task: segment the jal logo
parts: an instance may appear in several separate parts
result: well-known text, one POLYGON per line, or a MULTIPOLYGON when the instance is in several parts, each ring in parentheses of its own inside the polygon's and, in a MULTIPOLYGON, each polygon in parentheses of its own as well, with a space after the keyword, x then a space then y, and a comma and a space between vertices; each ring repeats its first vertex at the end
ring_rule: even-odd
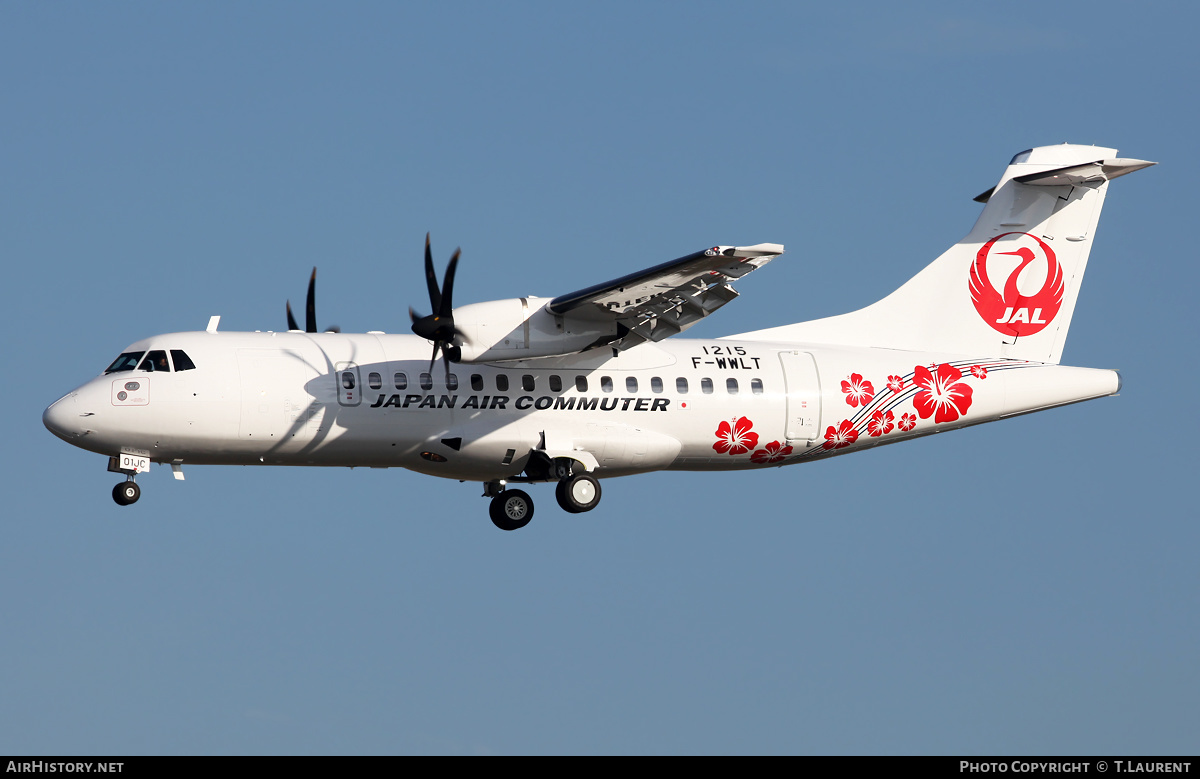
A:
POLYGON ((1038 333, 1053 321, 1061 307, 1064 291, 1063 271, 1051 247, 1037 237, 1026 233, 1012 232, 998 235, 983 245, 977 254, 970 273, 969 287, 976 310, 988 325, 1002 334, 1014 336, 1028 336, 1038 333))

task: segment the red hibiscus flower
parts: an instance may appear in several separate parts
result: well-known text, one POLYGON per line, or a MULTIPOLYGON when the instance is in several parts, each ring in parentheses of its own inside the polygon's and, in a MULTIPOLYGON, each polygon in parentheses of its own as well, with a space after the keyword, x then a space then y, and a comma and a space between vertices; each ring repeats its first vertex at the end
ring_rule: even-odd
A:
POLYGON ((713 446, 714 450, 722 454, 739 455, 748 452, 758 445, 759 434, 751 431, 753 424, 747 417, 740 417, 732 426, 726 421, 721 422, 716 432, 718 440, 713 446))
POLYGON ((867 427, 870 436, 877 437, 891 432, 894 427, 894 416, 892 411, 887 411, 877 410, 868 423, 867 427))
POLYGON ((902 377, 894 375, 889 375, 887 386, 894 393, 900 393, 904 388, 905 383, 902 377))
POLYGON ((779 441, 775 441, 766 444, 764 449, 757 450, 751 456, 751 461, 757 463, 772 463, 780 461, 792 453, 793 447, 790 446, 782 447, 779 441))
POLYGON ((823 445, 825 449, 829 450, 847 447, 855 442, 860 434, 854 428, 850 420, 843 420, 836 429, 832 426, 828 427, 823 445))
POLYGON ((975 365, 970 368, 971 374, 976 378, 981 380, 986 378, 988 373, 985 367, 979 365, 975 365))
POLYGON ((917 417, 911 413, 904 413, 898 423, 898 426, 901 431, 908 432, 915 428, 917 417))
POLYGON ((936 367, 936 376, 923 366, 915 367, 914 383, 920 388, 914 398, 914 405, 921 419, 926 419, 933 415, 936 423, 951 422, 966 414, 972 403, 973 388, 966 384, 958 383, 963 376, 958 369, 948 364, 941 364, 936 367))
POLYGON ((841 381, 841 387, 846 396, 846 401, 851 407, 865 406, 871 401, 875 393, 872 383, 863 379, 860 374, 853 373, 848 380, 841 381))

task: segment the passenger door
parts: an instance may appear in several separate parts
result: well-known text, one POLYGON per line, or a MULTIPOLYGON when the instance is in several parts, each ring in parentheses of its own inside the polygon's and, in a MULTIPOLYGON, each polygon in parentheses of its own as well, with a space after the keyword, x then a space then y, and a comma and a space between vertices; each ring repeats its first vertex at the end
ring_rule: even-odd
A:
POLYGON ((821 407, 820 384, 815 361, 809 352, 789 351, 779 353, 785 379, 787 412, 785 430, 786 440, 790 444, 815 440, 819 433, 821 407))

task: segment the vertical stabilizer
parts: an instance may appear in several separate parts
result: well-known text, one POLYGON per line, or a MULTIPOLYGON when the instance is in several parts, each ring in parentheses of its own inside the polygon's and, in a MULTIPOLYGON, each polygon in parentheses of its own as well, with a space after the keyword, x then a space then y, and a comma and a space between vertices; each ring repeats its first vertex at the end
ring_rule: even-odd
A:
POLYGON ((1116 149, 1067 144, 1029 149, 1014 156, 996 187, 975 198, 987 205, 969 234, 892 294, 872 305, 853 313, 735 336, 739 338, 917 350, 1055 363, 1059 362, 1110 180, 1155 163, 1116 158, 1116 149))

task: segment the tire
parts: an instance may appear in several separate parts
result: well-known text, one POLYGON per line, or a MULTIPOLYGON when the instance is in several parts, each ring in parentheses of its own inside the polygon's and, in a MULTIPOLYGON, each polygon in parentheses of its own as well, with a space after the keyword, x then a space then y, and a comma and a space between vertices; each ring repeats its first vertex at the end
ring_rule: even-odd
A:
POLYGON ((504 491, 492 499, 489 508, 490 517, 494 525, 500 529, 510 531, 522 528, 527 525, 532 518, 534 511, 534 506, 532 500, 528 494, 521 490, 512 489, 504 491))
POLYGON ((569 513, 582 513, 592 510, 599 503, 601 496, 601 488, 598 481, 593 477, 587 474, 579 474, 571 478, 560 482, 556 490, 556 498, 560 506, 569 513))
POLYGON ((580 513, 571 501, 567 493, 567 480, 562 480, 557 483, 555 493, 556 499, 561 508, 565 511, 572 514, 580 513))
POLYGON ((121 482, 114 486, 112 494, 115 502, 119 505, 130 505, 137 502, 140 497, 140 489, 135 482, 129 481, 121 482))

